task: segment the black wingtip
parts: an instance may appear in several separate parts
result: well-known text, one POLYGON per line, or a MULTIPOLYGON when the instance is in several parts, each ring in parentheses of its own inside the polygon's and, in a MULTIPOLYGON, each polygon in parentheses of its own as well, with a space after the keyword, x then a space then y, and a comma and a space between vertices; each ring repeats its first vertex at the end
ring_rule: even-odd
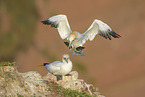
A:
POLYGON ((43 63, 44 66, 50 63, 43 63))
POLYGON ((41 21, 41 23, 43 23, 45 25, 51 25, 51 27, 57 28, 58 26, 59 25, 55 22, 53 22, 47 19, 48 20, 41 21))
POLYGON ((40 22, 43 23, 45 25, 50 25, 52 23, 49 23, 49 20, 45 20, 40 22))
POLYGON ((111 36, 115 38, 120 38, 121 36, 113 31, 111 31, 102 33, 100 31, 99 35, 105 38, 106 39, 107 39, 111 40, 111 36))
POLYGON ((109 34, 110 35, 115 38, 120 38, 121 36, 113 31, 110 31, 109 34))

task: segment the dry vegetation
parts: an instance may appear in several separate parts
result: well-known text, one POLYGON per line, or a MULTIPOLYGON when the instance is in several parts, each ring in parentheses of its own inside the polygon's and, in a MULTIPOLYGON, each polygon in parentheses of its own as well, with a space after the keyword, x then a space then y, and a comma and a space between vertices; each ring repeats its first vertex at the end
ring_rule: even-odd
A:
POLYGON ((6 97, 12 96, 25 97, 36 96, 45 97, 43 96, 56 97, 105 97, 99 93, 97 88, 94 88, 93 85, 88 84, 83 81, 84 80, 76 79, 78 78, 78 74, 76 71, 70 72, 71 76, 64 76, 63 80, 56 81, 58 80, 56 76, 53 75, 48 73, 46 76, 42 77, 39 73, 35 71, 31 71, 24 73, 19 73, 16 68, 15 63, 6 62, 2 62, 1 64, 0 62, 0 96, 8 96, 6 97))

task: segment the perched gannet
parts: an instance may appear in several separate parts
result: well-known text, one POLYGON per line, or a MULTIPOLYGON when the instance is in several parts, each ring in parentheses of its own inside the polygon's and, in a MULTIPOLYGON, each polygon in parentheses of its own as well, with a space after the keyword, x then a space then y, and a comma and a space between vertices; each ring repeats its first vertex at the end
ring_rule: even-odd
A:
POLYGON ((70 59, 69 60, 69 55, 67 54, 63 54, 62 61, 63 62, 59 61, 56 61, 49 64, 50 63, 44 63, 44 65, 48 72, 49 72, 55 75, 65 75, 69 73, 72 69, 72 63, 70 59))
POLYGON ((54 27, 58 29, 59 34, 61 37, 63 39, 68 38, 66 39, 70 42, 63 42, 69 47, 70 51, 72 47, 73 51, 73 54, 78 55, 82 55, 83 57, 84 53, 81 51, 85 48, 83 47, 82 47, 86 42, 88 40, 92 41, 98 33, 101 37, 102 36, 107 39, 111 40, 111 36, 115 38, 117 38, 121 37, 120 35, 116 33, 105 23, 100 20, 95 19, 89 28, 83 33, 82 34, 76 31, 72 32, 71 28, 70 27, 68 22, 67 17, 66 15, 55 15, 57 16, 53 16, 46 20, 42 21, 41 22, 46 25, 51 25, 51 27, 54 27))

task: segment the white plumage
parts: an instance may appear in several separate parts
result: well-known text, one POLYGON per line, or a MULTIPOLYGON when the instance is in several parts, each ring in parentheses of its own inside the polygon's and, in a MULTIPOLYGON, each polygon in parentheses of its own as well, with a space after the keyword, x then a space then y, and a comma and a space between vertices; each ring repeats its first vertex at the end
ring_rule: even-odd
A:
POLYGON ((49 72, 55 75, 65 75, 69 73, 70 71, 71 73, 72 67, 72 63, 70 59, 69 60, 69 55, 68 54, 64 54, 62 60, 63 61, 56 61, 49 64, 50 63, 44 63, 45 68, 49 71, 47 72, 49 72))
POLYGON ((111 36, 115 38, 117 38, 121 37, 120 35, 116 33, 105 23, 100 20, 95 19, 89 28, 83 33, 82 34, 76 31, 72 32, 72 31, 69 25, 68 20, 66 15, 55 15, 57 16, 53 16, 46 20, 42 21, 41 22, 46 25, 51 25, 53 27, 57 28, 60 36, 61 36, 62 39, 66 39, 66 37, 69 42, 70 43, 66 42, 65 43, 69 48, 70 50, 72 47, 74 54, 79 55, 83 55, 85 54, 81 51, 85 48, 83 47, 82 47, 86 42, 88 40, 92 41, 95 37, 98 34, 106 38, 107 39, 111 40, 111 36))

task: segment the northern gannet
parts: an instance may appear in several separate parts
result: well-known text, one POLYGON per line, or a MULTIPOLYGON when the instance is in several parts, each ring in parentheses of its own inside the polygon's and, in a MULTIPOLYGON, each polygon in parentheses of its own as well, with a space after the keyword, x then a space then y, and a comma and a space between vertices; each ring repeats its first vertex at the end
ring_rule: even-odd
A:
POLYGON ((71 72, 73 66, 68 54, 63 54, 62 61, 55 61, 51 63, 44 63, 44 65, 48 72, 53 74, 56 75, 65 75, 69 73, 70 72, 71 72))
POLYGON ((69 42, 64 42, 69 48, 70 50, 73 49, 73 55, 79 55, 83 56, 85 54, 81 51, 86 47, 82 47, 86 42, 88 40, 92 41, 98 33, 101 37, 102 36, 107 39, 111 40, 111 36, 115 38, 117 38, 121 37, 120 35, 116 33, 105 23, 100 20, 96 19, 93 22, 89 28, 83 33, 82 34, 76 31, 72 32, 72 31, 68 22, 67 16, 65 15, 60 14, 60 15, 53 16, 47 19, 48 20, 40 21, 44 24, 47 25, 51 25, 51 27, 57 28, 60 36, 61 36, 62 39, 66 39, 66 37, 69 42))

